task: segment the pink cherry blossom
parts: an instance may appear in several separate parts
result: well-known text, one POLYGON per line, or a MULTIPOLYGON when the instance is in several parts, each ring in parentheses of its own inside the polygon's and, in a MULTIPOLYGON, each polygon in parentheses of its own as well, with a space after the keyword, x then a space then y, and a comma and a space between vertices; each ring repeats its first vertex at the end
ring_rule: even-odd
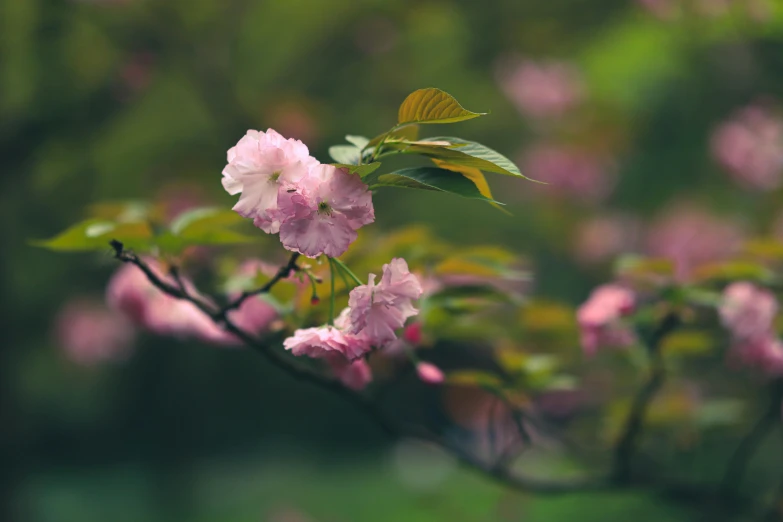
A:
POLYGON ((580 222, 577 226, 574 248, 576 257, 582 263, 591 264, 605 261, 625 252, 634 251, 638 244, 641 233, 641 224, 635 219, 630 216, 614 215, 606 215, 593 218, 580 222))
POLYGON ((372 380, 372 371, 366 360, 360 359, 351 362, 342 357, 328 357, 326 360, 332 371, 344 386, 356 391, 360 391, 366 387, 372 380))
POLYGON ((726 287, 723 293, 723 301, 719 309, 719 315, 724 326, 730 330, 735 338, 742 339, 749 339, 764 336, 771 331, 774 319, 778 311, 778 304, 774 295, 768 290, 760 288, 748 282, 735 282, 726 287))
POLYGON ((309 155, 308 149, 301 141, 284 138, 272 129, 268 129, 266 133, 259 131, 251 130, 233 147, 227 153, 228 164, 223 171, 223 186, 228 193, 233 195, 241 193, 239 200, 233 209, 244 217, 253 218, 255 225, 268 233, 278 233, 280 224, 274 216, 277 209, 278 193, 284 185, 295 183, 306 176, 310 167, 317 165, 317 161, 309 155))
POLYGON ((337 327, 329 326, 323 326, 296 330, 293 335, 284 341, 284 348, 291 351, 294 356, 308 356, 312 358, 329 358, 338 355, 348 361, 356 360, 365 354, 370 349, 364 342, 354 336, 345 333, 337 327))
POLYGON ((381 284, 375 285, 375 274, 370 274, 367 285, 358 286, 351 291, 349 297, 351 332, 356 334, 360 333, 368 338, 376 346, 383 346, 397 339, 395 331, 403 326, 406 320, 418 313, 410 301, 421 296, 422 292, 421 284, 415 276, 409 272, 407 264, 403 259, 396 259, 383 266, 381 284))
POLYGON ((597 203, 606 199, 615 187, 615 175, 613 162, 589 151, 559 145, 539 144, 528 148, 523 152, 520 161, 523 170, 529 177, 547 183, 535 185, 536 191, 554 197, 591 203, 597 203))
POLYGON ((728 354, 728 360, 730 365, 735 366, 742 366, 757 369, 770 376, 776 377, 783 376, 783 343, 771 333, 751 338, 737 341, 732 345, 728 354))
POLYGON ((442 370, 433 364, 425 362, 421 362, 416 365, 416 371, 419 379, 428 384, 442 384, 445 380, 445 376, 442 370))
MULTIPOLYGON (((136 324, 158 335, 168 335, 183 338, 194 338, 217 344, 231 345, 239 344, 238 339, 222 329, 192 303, 169 295, 156 288, 139 268, 130 264, 125 264, 118 269, 107 286, 107 303, 111 309, 120 311, 136 324)), ((170 284, 175 284, 172 278, 164 274, 163 270, 159 263, 153 259, 145 259, 146 264, 159 278, 170 284)), ((190 280, 182 279, 191 294, 198 296, 190 280)))
POLYGON ((99 302, 86 299, 77 299, 69 302, 58 312, 55 323, 55 330, 59 344, 70 359, 78 364, 89 366, 105 362, 123 360, 128 357, 135 334, 132 324, 125 316, 107 308, 99 302))
POLYGON ((748 188, 765 191, 779 188, 783 183, 783 120, 760 105, 751 105, 737 112, 732 119, 720 125, 712 135, 711 144, 713 156, 741 184, 748 188))
POLYGON ((652 223, 646 237, 646 252, 653 256, 671 259, 675 265, 675 276, 679 281, 687 280, 696 268, 702 265, 726 260, 736 253, 741 246, 744 236, 742 229, 733 221, 713 215, 706 211, 697 207, 686 205, 678 205, 668 210, 652 223))
POLYGON ((570 64, 555 61, 538 63, 528 60, 522 60, 509 64, 502 64, 499 74, 501 87, 506 95, 523 115, 535 118, 544 118, 559 117, 579 104, 583 98, 583 86, 579 72, 570 64))
POLYGON ((636 339, 634 332, 619 320, 633 312, 635 305, 635 296, 629 289, 615 284, 608 284, 596 288, 591 294, 587 301, 580 306, 577 312, 577 320, 580 330, 581 341, 583 348, 588 355, 593 355, 601 346, 625 347, 634 343, 636 339))
POLYGON ((275 214, 280 223, 280 238, 285 248, 314 258, 324 253, 331 257, 338 257, 347 251, 348 247, 357 238, 357 229, 374 221, 374 211, 370 192, 358 175, 349 173, 346 169, 339 169, 330 165, 319 165, 309 169, 309 173, 296 184, 280 192, 278 203, 279 211, 275 214))

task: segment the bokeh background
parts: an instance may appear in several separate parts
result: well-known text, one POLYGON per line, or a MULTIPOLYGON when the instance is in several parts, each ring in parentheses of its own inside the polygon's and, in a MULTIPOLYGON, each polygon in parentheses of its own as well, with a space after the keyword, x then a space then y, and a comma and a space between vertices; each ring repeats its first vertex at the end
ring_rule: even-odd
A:
MULTIPOLYGON (((230 206, 233 200, 219 186, 226 151, 249 129, 271 128, 304 141, 316 157, 328 162, 327 149, 349 133, 375 136, 395 123, 397 105, 414 89, 432 86, 451 92, 468 109, 492 114, 431 133, 457 135, 485 143, 514 159, 527 176, 548 182, 547 187, 493 176, 489 183, 513 215, 507 216, 481 203, 403 191, 382 193, 376 200, 379 230, 426 222, 439 237, 466 244, 500 243, 528 258, 534 277, 531 293, 577 305, 596 284, 611 278, 611 259, 621 251, 675 257, 684 278, 692 264, 729 255, 740 239, 752 235, 783 237, 780 202, 783 179, 783 3, 776 0, 415 0, 0 0, 0 117, 2 328, 0 359, 0 521, 372 521, 627 520, 689 520, 682 508, 636 492, 537 498, 509 492, 459 468, 447 457, 385 440, 369 422, 332 397, 286 377, 245 353, 142 335, 125 348, 87 356, 68 346, 69 304, 100 301, 114 264, 109 255, 57 255, 29 246, 29 239, 49 237, 83 217, 86 205, 103 200, 158 198, 230 206)), ((278 259, 279 251, 258 253, 278 259)))

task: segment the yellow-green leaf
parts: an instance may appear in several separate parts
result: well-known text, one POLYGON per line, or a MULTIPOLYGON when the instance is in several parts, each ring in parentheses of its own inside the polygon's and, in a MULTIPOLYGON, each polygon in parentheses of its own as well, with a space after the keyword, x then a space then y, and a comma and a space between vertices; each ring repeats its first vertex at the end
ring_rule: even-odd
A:
POLYGON ((426 123, 430 124, 458 122, 478 117, 485 114, 474 112, 464 109, 454 97, 440 89, 432 88, 415 90, 404 100, 399 109, 398 116, 398 124, 419 123, 426 123))
POLYGON ((108 250, 110 241, 115 238, 130 248, 140 248, 146 246, 148 241, 152 236, 152 232, 148 224, 144 222, 126 223, 119 223, 98 219, 89 219, 73 226, 51 239, 33 241, 32 245, 56 251, 85 251, 108 250))
POLYGON ((443 160, 432 158, 432 160, 438 167, 456 172, 462 175, 473 183, 482 195, 489 199, 492 206, 505 213, 510 215, 510 213, 495 202, 487 181, 482 172, 476 168, 451 164, 443 160))

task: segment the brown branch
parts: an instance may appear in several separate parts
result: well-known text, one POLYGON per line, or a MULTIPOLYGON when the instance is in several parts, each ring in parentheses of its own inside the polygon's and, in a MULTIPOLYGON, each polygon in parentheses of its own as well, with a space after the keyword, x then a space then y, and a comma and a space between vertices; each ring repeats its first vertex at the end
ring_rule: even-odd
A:
POLYGON ((217 320, 225 320, 226 314, 230 311, 240 308, 244 301, 251 297, 270 292, 275 285, 282 280, 290 276, 292 272, 301 270, 297 264, 300 254, 295 252, 290 257, 288 261, 285 265, 281 266, 272 278, 260 288, 248 291, 244 291, 240 296, 220 309, 217 320))
MULTIPOLYGON (((606 490, 621 487, 654 487, 661 493, 669 496, 703 500, 703 489, 686 486, 676 486, 662 485, 641 481, 620 485, 610 476, 570 479, 541 479, 513 473, 510 467, 485 462, 448 440, 422 429, 402 429, 386 417, 376 400, 369 396, 353 392, 334 379, 310 368, 298 365, 281 350, 272 349, 255 337, 236 326, 224 313, 199 297, 190 293, 184 284, 181 289, 163 280, 140 258, 132 252, 126 250, 119 241, 111 241, 117 260, 137 266, 155 287, 170 296, 190 302, 215 321, 223 324, 226 330, 234 335, 253 350, 295 379, 311 383, 336 394, 365 413, 390 437, 411 436, 436 444, 452 454, 462 464, 507 487, 525 492, 544 494, 559 494, 606 490)), ((289 273, 296 261, 295 257, 277 273, 289 273)))
POLYGON ((661 343, 666 336, 679 326, 679 317, 673 313, 668 313, 651 335, 648 346, 650 359, 649 375, 642 387, 633 398, 631 408, 618 441, 615 446, 612 476, 616 482, 621 483, 626 482, 631 479, 633 458, 643 431, 645 419, 650 405, 665 381, 666 371, 660 348, 661 343))
POLYGON ((728 462, 719 490, 721 498, 731 503, 736 501, 739 489, 750 461, 770 431, 780 422, 781 408, 781 397, 783 397, 783 380, 776 380, 771 385, 769 405, 763 414, 740 442, 728 462))

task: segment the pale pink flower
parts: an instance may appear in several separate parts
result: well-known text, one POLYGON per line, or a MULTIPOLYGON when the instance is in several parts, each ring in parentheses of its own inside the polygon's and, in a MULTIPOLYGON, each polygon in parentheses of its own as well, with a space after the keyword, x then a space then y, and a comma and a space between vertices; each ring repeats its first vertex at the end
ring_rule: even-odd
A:
POLYGON ((308 149, 301 141, 284 138, 274 130, 268 129, 266 133, 259 131, 251 130, 233 147, 227 153, 228 165, 224 168, 222 182, 226 191, 233 195, 241 193, 239 200, 233 209, 244 217, 253 218, 255 225, 268 233, 278 233, 280 224, 274 216, 278 203, 278 194, 282 187, 295 183, 306 176, 310 167, 317 165, 317 161, 309 155, 308 149))
POLYGON ((733 175, 737 181, 746 187, 765 191, 779 188, 783 182, 783 120, 759 105, 751 105, 737 112, 733 118, 719 126, 714 132, 711 139, 712 152, 717 161, 733 175))
POLYGON ((581 77, 577 69, 570 64, 559 62, 544 62, 538 63, 528 60, 523 60, 510 65, 502 65, 499 73, 501 87, 506 95, 523 115, 538 118, 559 117, 579 104, 583 98, 583 85, 581 77))
POLYGON ((667 20, 671 19, 677 15, 679 7, 677 4, 677 0, 637 0, 639 4, 649 12, 658 18, 667 20))
POLYGON ((747 339, 766 335, 772 328, 773 322, 778 311, 778 304, 776 298, 770 291, 756 286, 748 282, 736 282, 729 285, 724 289, 722 302, 719 308, 719 314, 723 325, 731 331, 733 336, 738 339, 747 339))
POLYGON ((358 229, 374 221, 374 211, 370 192, 359 176, 333 166, 323 164, 311 168, 307 176, 300 180, 296 185, 281 191, 278 201, 279 210, 276 215, 280 222, 280 238, 285 248, 314 258, 324 253, 331 257, 338 257, 344 253, 356 238, 358 229))
POLYGON ((587 301, 580 306, 577 312, 577 320, 580 331, 581 343, 585 352, 589 355, 594 354, 599 347, 625 347, 634 343, 636 339, 634 332, 626 325, 621 322, 621 318, 632 313, 635 306, 635 295, 627 288, 614 284, 607 284, 597 288, 592 292, 587 301))
POLYGON ((352 362, 348 361, 343 357, 327 357, 326 361, 334 374, 340 381, 343 385, 355 391, 359 391, 365 388, 372 380, 372 371, 369 365, 365 359, 358 359, 352 362))
MULTIPOLYGON (((136 324, 158 335, 167 335, 184 338, 194 338, 218 344, 239 344, 238 340, 217 325, 191 302, 173 297, 156 288, 138 267, 126 263, 117 270, 107 286, 107 303, 112 309, 121 311, 136 324)), ((152 259, 145 259, 146 265, 162 280, 175 286, 173 278, 164 274, 160 264, 152 259)), ((197 294, 191 282, 183 278, 183 282, 191 294, 206 300, 197 294)))
POLYGON ((552 196, 592 203, 597 203, 606 199, 614 189, 615 183, 614 167, 611 162, 591 152, 558 145, 536 145, 524 151, 520 160, 522 170, 527 176, 545 183, 536 185, 536 190, 552 196))
POLYGON ((395 258, 392 262, 383 266, 383 273, 380 285, 375 284, 375 274, 370 274, 367 285, 358 286, 351 291, 349 297, 351 332, 365 336, 376 346, 383 346, 397 339, 395 331, 403 326, 406 320, 418 313, 411 301, 421 296, 422 288, 417 278, 409 272, 407 264, 403 259, 395 258))
POLYGON ((783 376, 783 344, 771 333, 759 336, 735 342, 731 347, 728 356, 728 360, 730 365, 734 366, 738 365, 757 369, 770 376, 774 377, 783 376))
POLYGON ((293 335, 284 341, 284 348, 291 351, 294 356, 308 356, 312 358, 331 358, 338 355, 347 361, 356 360, 365 354, 370 348, 364 342, 354 336, 345 333, 337 327, 329 326, 323 326, 296 330, 293 335))
POLYGON ((433 364, 425 362, 421 362, 416 365, 416 371, 419 379, 428 384, 442 384, 445 380, 445 376, 442 370, 433 364))
POLYGON ((76 363, 87 366, 126 359, 129 355, 135 333, 131 323, 125 316, 107 308, 100 303, 84 299, 77 299, 67 303, 58 313, 55 322, 55 331, 60 345, 68 357, 76 363))
POLYGON ((587 264, 602 262, 612 258, 622 253, 635 250, 639 239, 641 226, 637 220, 629 216, 620 216, 611 215, 595 217, 581 222, 577 225, 574 247, 576 258, 581 262, 587 264))
POLYGON ((733 221, 715 216, 701 209, 695 207, 680 205, 669 210, 653 222, 647 234, 646 241, 647 253, 655 257, 667 258, 673 261, 675 266, 675 277, 680 281, 687 280, 698 266, 727 260, 739 250, 745 237, 741 228, 733 221))

